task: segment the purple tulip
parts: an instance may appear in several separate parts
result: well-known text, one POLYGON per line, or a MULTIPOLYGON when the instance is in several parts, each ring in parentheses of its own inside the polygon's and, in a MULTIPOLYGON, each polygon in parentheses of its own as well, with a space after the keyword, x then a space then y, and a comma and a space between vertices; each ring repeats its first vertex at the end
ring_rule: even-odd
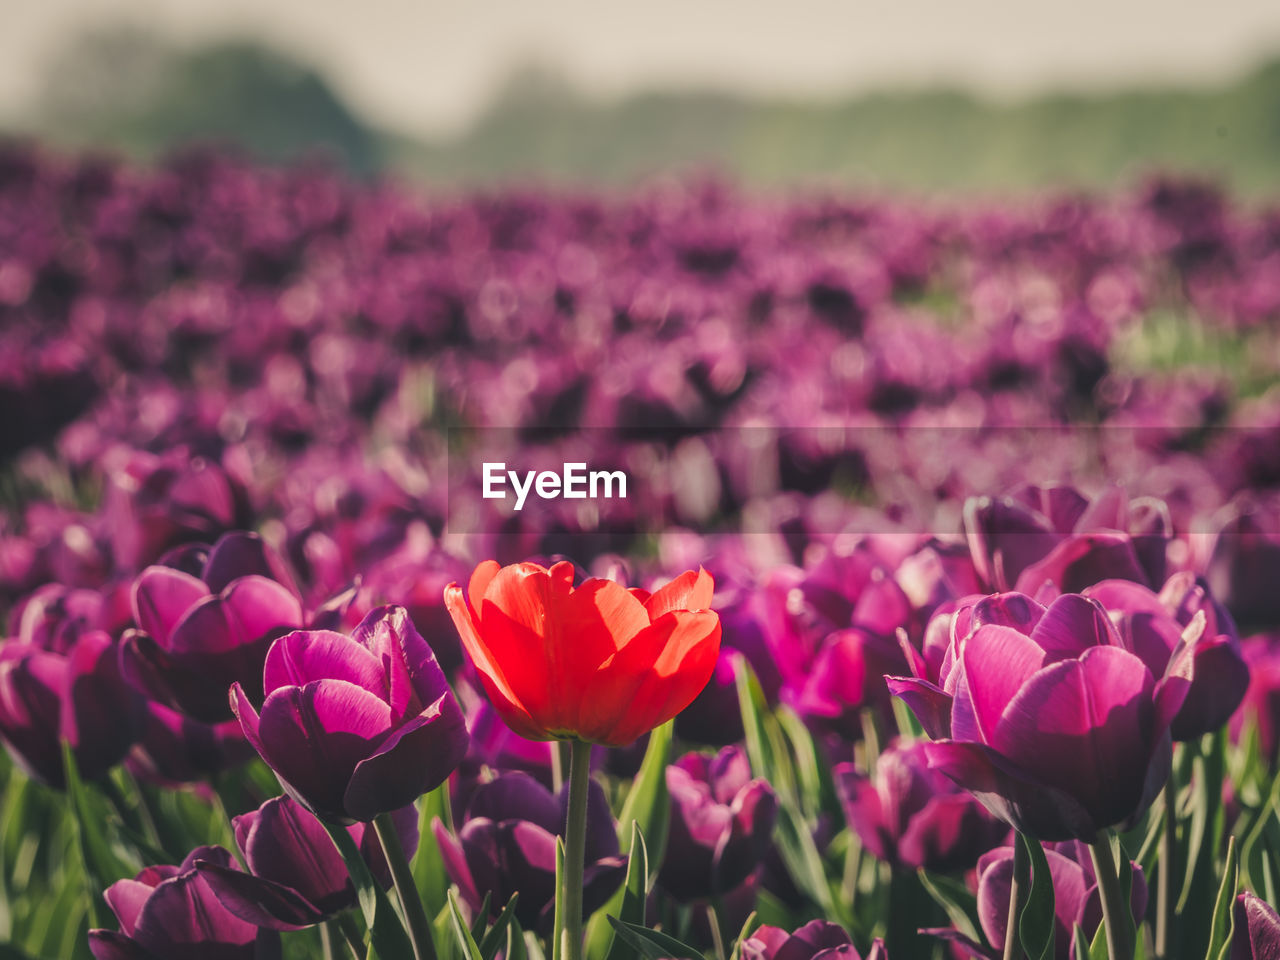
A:
POLYGON ((234 683, 241 683, 259 703, 261 670, 268 648, 278 636, 303 624, 301 605, 293 589, 263 574, 280 570, 278 562, 255 534, 233 533, 222 537, 205 558, 201 579, 173 567, 151 565, 138 576, 133 591, 134 618, 140 629, 126 633, 121 654, 125 675, 138 689, 174 709, 207 724, 232 719, 225 692, 234 683))
POLYGON ((1256 504, 1246 501, 1228 508, 1226 520, 1221 523, 1207 567, 1207 577, 1214 593, 1241 624, 1256 629, 1280 628, 1280 602, 1275 585, 1280 576, 1280 510, 1276 503, 1256 504))
MULTIPOLYGON (((551 929, 556 885, 555 874, 556 835, 564 835, 568 798, 567 785, 558 798, 525 772, 505 773, 476 789, 470 799, 465 820, 454 838, 437 819, 432 826, 451 880, 457 884, 463 901, 473 912, 479 910, 486 895, 491 893, 490 908, 494 918, 514 893, 519 892, 516 917, 524 928, 547 932, 551 929)), ((585 855, 584 912, 588 914, 604 904, 622 882, 627 858, 620 856, 614 823, 603 788, 593 780, 589 788, 585 855)))
POLYGON ((867 777, 851 763, 839 764, 833 772, 849 825, 872 854, 896 867, 912 870, 923 868, 933 871, 963 871, 973 866, 980 855, 1008 836, 1008 825, 993 818, 979 802, 944 775, 929 769, 924 743, 898 743, 880 753, 873 776, 867 777))
POLYGON ((808 675, 801 686, 784 689, 783 698, 805 721, 820 729, 833 731, 848 739, 856 739, 862 735, 860 711, 866 708, 885 716, 891 710, 891 697, 884 677, 906 672, 908 665, 902 647, 896 638, 858 628, 834 632, 824 640, 810 666, 808 675))
POLYGON ((155 702, 147 702, 140 735, 125 761, 126 768, 137 778, 163 785, 187 784, 205 780, 225 770, 242 765, 255 755, 253 748, 245 738, 238 722, 234 719, 215 724, 204 724, 155 702))
POLYGON ((1188 572, 1173 575, 1157 595, 1141 585, 1128 581, 1105 581, 1087 589, 1083 594, 1097 600, 1106 608, 1121 637, 1123 645, 1144 660, 1154 677, 1163 675, 1183 633, 1198 612, 1205 613, 1204 635, 1194 648, 1193 679, 1182 706, 1173 720, 1171 730, 1174 741, 1193 740, 1224 725, 1242 701, 1249 682, 1249 672, 1234 625, 1227 612, 1211 600, 1204 582, 1188 572))
MULTIPOLYGON (((1055 902, 1055 955, 1058 960, 1071 960, 1074 925, 1079 923, 1088 941, 1092 940, 1102 921, 1101 896, 1089 851, 1082 843, 1072 841, 1046 846, 1045 855, 1053 883, 1055 902)), ((1014 864, 1014 849, 1007 846, 990 851, 979 860, 977 872, 978 891, 977 905, 980 924, 991 946, 998 952, 1004 947, 1014 864)), ((1147 890, 1141 866, 1132 863, 1133 877, 1130 903, 1135 922, 1140 924, 1146 908, 1147 890)))
POLYGON ((1197 617, 1158 680, 1138 655, 1128 650, 1099 602, 1073 593, 1060 596, 1047 608, 1020 594, 1000 594, 982 600, 969 609, 970 628, 949 647, 937 684, 918 678, 889 678, 890 688, 910 706, 935 742, 925 746, 930 765, 975 794, 993 813, 1022 832, 1046 840, 1081 839, 1091 843, 1101 828, 1131 822, 1145 810, 1166 780, 1171 762, 1170 724, 1186 698, 1194 650, 1203 630, 1203 617, 1197 617))
POLYGON ((752 780, 745 751, 737 745, 724 748, 717 755, 687 754, 667 769, 666 781, 671 795, 672 809, 667 852, 657 881, 674 899, 685 902, 728 894, 752 874, 767 852, 777 814, 777 802, 771 787, 762 779, 752 780))
POLYGON ((120 880, 107 889, 104 897, 119 921, 120 932, 99 929, 89 931, 90 948, 96 960, 168 960, 176 956, 215 960, 278 960, 281 951, 278 933, 258 927, 235 916, 221 904, 196 866, 198 860, 230 870, 236 869, 231 854, 219 846, 196 847, 178 866, 155 866, 144 869, 134 880, 120 880))
POLYGON ((469 739, 462 713, 431 650, 400 606, 372 610, 350 636, 327 631, 295 631, 274 642, 266 658, 263 676, 265 698, 260 715, 239 683, 232 685, 231 702, 247 739, 276 773, 288 793, 317 816, 335 822, 366 821, 407 804, 444 781, 465 755, 469 739))
MULTIPOLYGON (((846 931, 838 925, 821 919, 811 921, 789 934, 780 928, 761 924, 742 944, 743 960, 863 960, 846 931)), ((888 960, 882 939, 876 938, 865 960, 888 960)))
POLYGON ((1232 960, 1273 960, 1280 955, 1280 917, 1275 908, 1254 894, 1246 891, 1238 895, 1234 908, 1234 927, 1231 952, 1232 960))
POLYGON ((1105 579, 1128 579, 1145 584, 1162 583, 1165 575, 1165 548, 1171 529, 1167 506, 1151 498, 1127 499, 1118 487, 1110 487, 1091 502, 1070 487, 1026 485, 1005 498, 971 498, 964 505, 964 524, 975 568, 983 582, 995 590, 1035 594, 1046 581, 1064 591, 1074 592, 1105 579))
POLYGON ((69 743, 81 778, 97 780, 124 757, 137 736, 142 722, 142 701, 119 677, 117 644, 103 631, 88 631, 75 638, 64 656, 25 642, 0 645, 0 737, 19 766, 35 779, 60 790, 65 784, 61 742, 69 743))
MULTIPOLYGON (((255 811, 233 818, 234 833, 249 873, 210 861, 197 861, 196 867, 224 907, 242 920, 274 930, 291 930, 319 923, 356 904, 356 892, 343 861, 322 823, 288 796, 271 799, 255 811)), ((347 828, 375 877, 385 889, 392 885, 392 877, 376 833, 368 824, 353 824, 347 828)), ((419 840, 416 810, 411 804, 392 814, 408 860, 412 858, 419 840)))

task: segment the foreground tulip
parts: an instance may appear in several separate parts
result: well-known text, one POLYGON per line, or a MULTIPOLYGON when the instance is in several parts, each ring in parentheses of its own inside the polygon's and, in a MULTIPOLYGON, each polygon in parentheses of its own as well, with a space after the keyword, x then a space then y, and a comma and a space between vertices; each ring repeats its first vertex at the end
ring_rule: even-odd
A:
MULTIPOLYGON (((558 797, 526 773, 506 773, 476 789, 468 805, 466 818, 455 839, 437 819, 433 827, 450 879, 457 884, 463 901, 474 911, 478 911, 489 894, 491 915, 495 918, 513 894, 518 892, 517 918, 526 929, 550 930, 555 893, 556 837, 564 832, 568 797, 565 790, 558 797)), ((603 789, 593 781, 588 800, 584 905, 590 912, 603 905, 623 880, 626 860, 620 856, 615 827, 603 789)))
POLYGON ((466 754, 468 737, 462 713, 429 646, 418 633, 403 608, 391 606, 372 610, 350 636, 327 631, 296 631, 277 640, 267 655, 263 677, 264 701, 260 715, 239 683, 232 687, 231 702, 247 739, 276 773, 288 793, 316 815, 331 822, 366 821, 406 805, 444 781, 466 754))
MULTIPOLYGON (((862 960, 846 930, 836 924, 821 920, 813 920, 789 934, 780 928, 767 925, 759 926, 742 944, 742 955, 745 960, 838 960, 862 960)), ((875 939, 866 960, 888 960, 883 941, 875 939)))
POLYGON ((1234 927, 1231 952, 1232 960, 1273 960, 1280 955, 1280 914, 1268 903, 1249 891, 1238 895, 1234 908, 1234 927))
POLYGON ((1044 840, 1080 839, 1093 844, 1102 828, 1133 822, 1148 806, 1166 781, 1171 763, 1170 724, 1186 698, 1194 645, 1203 630, 1203 616, 1187 629, 1178 654, 1170 658, 1165 672, 1158 680, 1140 657, 1126 649, 1101 604, 1077 594, 1062 595, 1046 609, 1026 596, 1010 593, 981 600, 968 612, 969 632, 956 631, 937 685, 923 679, 889 678, 890 689, 907 702, 936 741, 925 746, 930 765, 975 794, 991 811, 1023 833, 1044 840))
MULTIPOLYGON (((213 861, 197 860, 197 868, 224 907, 243 920, 270 929, 291 930, 319 923, 356 904, 357 895, 344 863, 323 824, 288 796, 269 800, 258 809, 233 819, 235 837, 250 873, 213 861)), ((390 887, 393 879, 374 830, 365 823, 346 827, 373 874, 384 889, 390 887)), ((417 811, 409 805, 394 814, 399 836, 404 839, 405 858, 411 858, 418 845, 417 811)))
POLYGON ((70 642, 65 656, 28 643, 10 643, 0 646, 0 736, 19 766, 36 779, 59 790, 65 783, 62 742, 69 744, 81 777, 97 781, 124 757, 141 729, 143 701, 120 679, 117 663, 118 646, 102 631, 90 630, 70 642))
POLYGON ((534 740, 575 739, 615 746, 625 745, 679 713, 702 691, 713 673, 719 651, 720 627, 717 615, 710 610, 714 583, 706 571, 686 572, 652 595, 608 580, 589 579, 574 588, 572 564, 560 561, 549 570, 529 562, 504 567, 487 560, 473 572, 466 596, 455 583, 446 588, 446 602, 467 651, 495 707, 515 732, 534 740))
POLYGON ((171 566, 149 566, 135 580, 133 595, 134 616, 139 629, 126 633, 121 658, 125 675, 133 685, 151 697, 199 721, 212 724, 232 719, 225 692, 232 683, 241 683, 258 703, 262 664, 271 643, 282 634, 302 625, 302 609, 294 590, 264 574, 276 575, 280 564, 255 534, 227 534, 203 556, 201 578, 171 566))
POLYGON ((992 817, 974 797, 959 788, 951 779, 929 768, 924 743, 894 744, 880 754, 872 777, 864 775, 851 763, 840 764, 832 771, 850 826, 868 850, 891 865, 909 870, 962 871, 974 866, 979 856, 1008 835, 1008 826, 992 817))
POLYGON ((761 862, 768 849, 777 814, 777 802, 772 788, 762 779, 752 779, 745 751, 737 745, 724 748, 714 757, 689 753, 667 769, 666 778, 672 804, 668 849, 658 879, 664 890, 680 902, 721 897, 742 884, 761 862))
MULTIPOLYGON (((1055 957, 1059 960, 1070 960, 1074 926, 1079 924, 1090 943, 1102 922, 1102 895, 1088 849, 1076 841, 1050 845, 1044 852, 1054 887, 1054 913, 1055 957)), ((986 854, 979 860, 977 908, 983 931, 992 947, 999 951, 1005 944, 1014 867, 1014 851, 1012 847, 1001 847, 986 854)), ((1135 922, 1141 922, 1147 904, 1147 890, 1141 867, 1134 862, 1130 906, 1135 922)))
POLYGON ((90 948, 96 960, 169 960, 176 957, 197 957, 212 960, 269 960, 280 956, 279 935, 238 918, 221 904, 195 865, 198 860, 214 864, 228 870, 235 870, 234 860, 224 848, 211 846, 195 848, 178 867, 170 865, 147 867, 132 880, 120 880, 107 889, 104 897, 119 921, 121 931, 89 930, 90 948))

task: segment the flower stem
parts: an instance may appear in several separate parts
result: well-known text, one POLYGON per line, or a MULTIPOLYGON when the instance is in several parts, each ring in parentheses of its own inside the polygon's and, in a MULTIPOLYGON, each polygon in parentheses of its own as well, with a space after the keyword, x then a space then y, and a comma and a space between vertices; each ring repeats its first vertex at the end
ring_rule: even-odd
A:
POLYGON ((403 846, 390 812, 377 815, 373 823, 391 872, 395 888, 401 902, 416 960, 435 960, 436 954, 429 923, 424 908, 422 898, 414 882, 411 869, 405 855, 403 846))
POLYGON ((1178 789, 1175 772, 1171 772, 1164 788, 1165 813, 1158 855, 1157 908, 1155 939, 1155 953, 1158 960, 1168 960, 1174 920, 1175 901, 1172 888, 1175 869, 1174 859, 1177 852, 1176 834, 1177 824, 1176 818, 1178 789))
POLYGON ((559 892, 564 920, 559 953, 561 960, 583 960, 583 925, 582 906, 588 790, 590 782, 591 743, 575 739, 572 743, 569 776, 569 802, 566 829, 563 883, 559 892))
POLYGON ((1130 905, 1125 902, 1119 879, 1116 863, 1113 857, 1109 838, 1104 836, 1090 846, 1093 865, 1100 893, 1109 955, 1110 960, 1133 960, 1134 948, 1126 915, 1130 905))
POLYGON ((1014 854, 1006 928, 1003 950, 1003 960, 1015 960, 1022 956, 1019 923, 1026 891, 1029 887, 1030 871, 1030 863, 1026 845, 1015 835, 1013 847, 1014 854))

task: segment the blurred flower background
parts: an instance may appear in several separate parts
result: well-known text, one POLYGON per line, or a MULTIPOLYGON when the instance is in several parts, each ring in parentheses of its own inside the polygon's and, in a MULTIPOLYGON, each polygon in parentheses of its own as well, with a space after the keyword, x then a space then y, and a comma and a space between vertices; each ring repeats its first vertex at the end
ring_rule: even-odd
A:
POLYGON ((206 941, 213 956, 355 957, 540 960, 576 936, 556 905, 560 835, 577 864, 589 960, 736 956, 1015 956, 1014 939, 1032 956, 1218 960, 1228 947, 1262 956, 1274 945, 1280 837, 1280 60, 1280 6, 1086 1, 1053 12, 1008 0, 760 3, 338 3, 63 0, 5 10, 0 45, 0 925, 4 957, 170 957, 206 941), (481 495, 484 461, 525 472, 580 462, 629 477, 627 498, 500 503, 481 495))

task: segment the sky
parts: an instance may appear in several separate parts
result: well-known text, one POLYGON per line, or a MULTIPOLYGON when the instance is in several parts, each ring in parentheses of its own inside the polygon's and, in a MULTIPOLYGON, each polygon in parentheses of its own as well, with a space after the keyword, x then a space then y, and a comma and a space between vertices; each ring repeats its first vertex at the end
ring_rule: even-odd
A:
POLYGON ((100 24, 127 22, 144 25, 183 44, 234 36, 260 38, 321 68, 347 102, 376 124, 424 136, 461 131, 493 97, 514 67, 532 62, 551 65, 589 95, 606 101, 642 89, 708 88, 775 97, 826 98, 866 90, 953 82, 996 97, 1015 98, 1049 89, 1098 90, 1119 84, 1228 82, 1270 54, 1280 54, 1280 2, 1273 0, 1076 0, 1070 3, 1024 0, 596 0, 81 0, 0 0, 0 118, 16 116, 39 95, 43 68, 75 32, 100 24))

